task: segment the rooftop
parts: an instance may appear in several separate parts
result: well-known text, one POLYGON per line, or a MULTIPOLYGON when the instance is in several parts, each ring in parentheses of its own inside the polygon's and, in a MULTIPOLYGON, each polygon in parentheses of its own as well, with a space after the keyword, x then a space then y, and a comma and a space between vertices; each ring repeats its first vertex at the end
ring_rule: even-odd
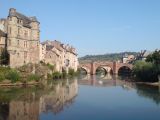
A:
POLYGON ((9 13, 9 17, 17 17, 19 19, 23 20, 23 25, 26 27, 31 27, 30 24, 32 22, 36 22, 40 23, 38 22, 36 17, 28 17, 16 11, 16 9, 12 8, 10 8, 9 13))

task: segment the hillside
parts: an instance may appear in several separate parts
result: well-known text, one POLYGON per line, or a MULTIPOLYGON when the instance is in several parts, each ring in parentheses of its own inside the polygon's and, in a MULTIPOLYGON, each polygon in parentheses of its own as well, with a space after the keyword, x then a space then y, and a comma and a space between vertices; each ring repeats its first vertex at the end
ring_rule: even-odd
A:
POLYGON ((121 60, 122 56, 125 54, 137 56, 138 54, 138 52, 121 52, 119 53, 112 53, 101 55, 87 55, 83 57, 80 57, 79 60, 80 63, 84 63, 92 61, 114 61, 121 60))

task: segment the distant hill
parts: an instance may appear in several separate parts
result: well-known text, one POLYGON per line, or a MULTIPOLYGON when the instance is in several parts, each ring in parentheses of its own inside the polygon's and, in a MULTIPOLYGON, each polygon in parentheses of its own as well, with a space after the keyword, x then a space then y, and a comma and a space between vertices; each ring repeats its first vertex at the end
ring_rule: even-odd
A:
POLYGON ((137 56, 138 54, 138 52, 121 52, 119 53, 112 53, 101 55, 87 55, 83 57, 80 57, 79 60, 80 63, 84 63, 94 61, 114 61, 121 60, 122 56, 125 54, 137 56))

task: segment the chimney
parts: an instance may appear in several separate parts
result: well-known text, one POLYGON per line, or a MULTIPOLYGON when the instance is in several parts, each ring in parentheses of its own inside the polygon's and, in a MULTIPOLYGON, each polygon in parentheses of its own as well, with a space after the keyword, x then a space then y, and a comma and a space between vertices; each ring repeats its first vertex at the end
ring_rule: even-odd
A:
POLYGON ((11 14, 16 12, 16 9, 12 8, 10 8, 9 13, 11 13, 11 14))

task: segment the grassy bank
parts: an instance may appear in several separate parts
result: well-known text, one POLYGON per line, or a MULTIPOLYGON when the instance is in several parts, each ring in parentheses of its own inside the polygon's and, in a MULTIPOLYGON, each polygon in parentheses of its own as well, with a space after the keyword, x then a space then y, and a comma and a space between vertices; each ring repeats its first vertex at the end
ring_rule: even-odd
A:
POLYGON ((28 64, 15 69, 14 69, 7 67, 0 67, 0 85, 8 86, 30 84, 36 84, 44 81, 45 80, 53 80, 69 78, 76 76, 78 74, 74 70, 70 68, 67 74, 67 71, 63 70, 62 73, 55 71, 55 66, 54 66, 50 64, 46 64, 41 62, 38 64, 28 64))

